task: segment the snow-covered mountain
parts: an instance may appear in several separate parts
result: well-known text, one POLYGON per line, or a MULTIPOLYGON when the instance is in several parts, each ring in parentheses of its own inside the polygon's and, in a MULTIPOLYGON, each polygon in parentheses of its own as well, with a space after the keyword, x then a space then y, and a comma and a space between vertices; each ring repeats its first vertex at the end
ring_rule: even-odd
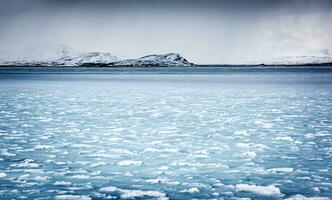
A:
POLYGON ((332 56, 285 56, 283 57, 277 57, 273 58, 258 62, 256 62, 257 64, 274 65, 302 65, 319 64, 332 63, 332 56))
POLYGON ((135 59, 126 59, 115 56, 110 53, 96 52, 85 52, 81 53, 73 51, 69 48, 60 46, 53 46, 49 48, 38 48, 38 50, 29 50, 23 53, 19 52, 17 57, 12 57, 11 54, 0 53, 0 65, 5 66, 158 66, 162 67, 175 66, 189 66, 193 64, 189 62, 184 58, 176 53, 172 53, 156 55, 150 55, 135 59))
POLYGON ((193 65, 193 64, 189 62, 184 58, 178 54, 176 53, 167 53, 169 54, 165 54, 157 55, 159 54, 145 56, 137 59, 127 59, 112 63, 111 65, 122 66, 188 66, 193 65))
POLYGON ((321 64, 332 63, 332 55, 328 49, 324 49, 324 50, 308 52, 302 55, 292 55, 282 56, 268 57, 264 59, 260 59, 259 61, 252 62, 252 64, 256 64, 275 65, 317 65, 321 64))
POLYGON ((100 65, 116 62, 121 60, 117 57, 108 53, 95 52, 91 52, 89 53, 82 53, 78 55, 72 56, 66 56, 58 59, 54 61, 53 65, 66 66, 80 66, 89 64, 100 65))
MULTIPOLYGON (((103 67, 122 66, 156 66, 160 67, 179 66, 189 66, 194 65, 177 53, 159 54, 148 55, 143 57, 130 59, 116 56, 110 53, 98 52, 79 52, 62 45, 41 45, 28 48, 12 52, 13 53, 5 52, 0 52, 0 66, 99 66, 103 67)), ((252 59, 240 64, 247 65, 258 65, 262 64, 267 65, 319 65, 332 64, 332 54, 329 50, 325 49, 320 51, 307 52, 302 55, 294 55, 286 52, 274 57, 265 57, 262 59, 252 59)), ((234 63, 235 66, 238 63, 234 63)))

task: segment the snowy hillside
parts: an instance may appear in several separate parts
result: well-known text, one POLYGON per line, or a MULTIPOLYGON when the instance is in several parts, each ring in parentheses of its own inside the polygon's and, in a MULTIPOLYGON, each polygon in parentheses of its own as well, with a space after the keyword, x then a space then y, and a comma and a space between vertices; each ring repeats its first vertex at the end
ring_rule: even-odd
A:
POLYGON ((187 60, 176 53, 170 53, 168 54, 154 55, 150 55, 146 56, 136 59, 128 59, 113 63, 113 65, 124 66, 189 66, 193 64, 187 61, 187 60))
POLYGON ((322 50, 315 50, 308 52, 303 52, 302 54, 298 54, 284 53, 283 55, 266 57, 267 58, 257 60, 251 63, 255 64, 276 65, 316 65, 328 63, 332 63, 332 54, 330 50, 328 49, 324 49, 322 50))
POLYGON ((66 56, 54 61, 54 64, 62 66, 79 66, 87 64, 104 64, 111 63, 119 61, 119 59, 115 56, 114 56, 109 53, 93 52, 89 53, 82 53, 76 56, 66 56))
POLYGON ((35 49, 26 49, 21 52, 10 53, 2 52, 0 55, 0 65, 5 66, 189 66, 193 64, 189 62, 184 58, 176 53, 172 53, 157 55, 150 55, 135 59, 126 59, 115 56, 110 53, 96 52, 77 52, 69 48, 62 46, 58 45, 54 45, 49 47, 42 46, 35 49), (12 56, 14 55, 20 55, 18 56, 12 56))
POLYGON ((317 64, 332 63, 332 56, 326 56, 328 55, 324 56, 293 56, 277 57, 269 59, 259 62, 259 64, 262 63, 268 65, 298 65, 317 64))

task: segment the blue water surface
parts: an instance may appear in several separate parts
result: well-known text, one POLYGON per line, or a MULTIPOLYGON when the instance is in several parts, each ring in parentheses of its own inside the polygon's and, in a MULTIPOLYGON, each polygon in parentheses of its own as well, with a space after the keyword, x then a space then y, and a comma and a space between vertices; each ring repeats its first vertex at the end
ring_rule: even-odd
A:
POLYGON ((251 199, 255 200, 276 199, 330 199, 332 195, 332 67, 209 67, 161 68, 0 68, 0 199, 163 199, 251 199))

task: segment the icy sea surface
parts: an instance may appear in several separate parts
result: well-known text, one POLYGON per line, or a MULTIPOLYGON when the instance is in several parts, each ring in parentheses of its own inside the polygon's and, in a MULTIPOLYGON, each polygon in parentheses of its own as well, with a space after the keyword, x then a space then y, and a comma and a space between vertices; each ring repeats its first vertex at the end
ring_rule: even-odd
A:
POLYGON ((0 68, 0 199, 78 199, 82 200, 97 199, 187 199, 264 200, 270 199, 307 200, 324 200, 332 198, 332 68, 225 68, 207 67, 191 68, 182 68, 39 68, 0 68))

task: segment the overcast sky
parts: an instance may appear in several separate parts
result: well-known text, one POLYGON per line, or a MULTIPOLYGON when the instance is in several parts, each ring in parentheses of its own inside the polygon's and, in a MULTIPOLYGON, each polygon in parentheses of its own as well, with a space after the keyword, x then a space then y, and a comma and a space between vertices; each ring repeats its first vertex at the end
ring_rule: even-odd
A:
POLYGON ((0 50, 13 50, 41 44, 60 44, 68 46, 80 51, 100 51, 109 52, 115 55, 122 55, 130 57, 137 57, 154 53, 178 52, 193 62, 209 64, 218 63, 239 63, 262 58, 285 55, 301 55, 332 48, 332 0, 127 0, 110 1, 58 0, 0 0, 0 50))

